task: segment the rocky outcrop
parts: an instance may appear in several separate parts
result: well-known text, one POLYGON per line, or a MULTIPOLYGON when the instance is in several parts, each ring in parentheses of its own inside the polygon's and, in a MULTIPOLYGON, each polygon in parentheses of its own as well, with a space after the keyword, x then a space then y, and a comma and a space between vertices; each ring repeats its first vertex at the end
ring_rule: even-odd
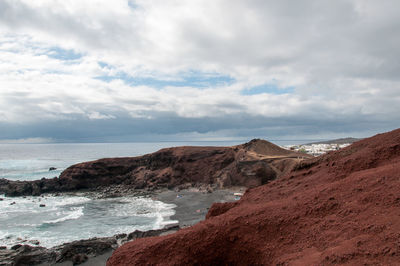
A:
POLYGON ((32 195, 37 195, 48 192, 58 192, 96 189, 112 185, 122 185, 136 189, 144 189, 151 190, 161 188, 215 187, 222 188, 236 186, 256 187, 276 178, 291 170, 302 157, 310 157, 304 154, 286 150, 264 140, 253 140, 248 143, 231 147, 179 147, 163 149, 157 152, 138 157, 116 158, 109 158, 76 164, 63 171, 59 178, 37 180, 33 181, 16 181, 0 180, 0 193, 4 193, 9 196, 32 195))
POLYGON ((58 178, 54 178, 50 179, 43 178, 39 180, 29 181, 13 181, 4 179, 0 179, 0 194, 4 194, 7 196, 17 196, 32 195, 37 196, 47 192, 60 192, 65 191, 65 183, 58 178))
POLYGON ((119 246, 124 243, 140 238, 169 234, 175 232, 180 229, 178 225, 171 225, 159 230, 141 231, 135 231, 129 234, 121 234, 110 237, 96 238, 76 241, 51 248, 48 249, 43 247, 37 246, 23 245, 19 244, 14 246, 9 249, 0 249, 0 265, 20 266, 31 265, 55 265, 53 264, 69 261, 76 265, 83 263, 89 259, 106 253, 116 249, 119 246))
POLYGON ((399 234, 400 230, 400 181, 400 129, 357 142, 342 150, 330 153, 302 164, 294 171, 265 185, 248 190, 237 203, 216 204, 211 207, 206 220, 170 235, 148 239, 140 239, 126 244, 117 249, 108 261, 107 266, 122 265, 331 265, 335 264, 354 265, 398 265, 400 258, 399 234))

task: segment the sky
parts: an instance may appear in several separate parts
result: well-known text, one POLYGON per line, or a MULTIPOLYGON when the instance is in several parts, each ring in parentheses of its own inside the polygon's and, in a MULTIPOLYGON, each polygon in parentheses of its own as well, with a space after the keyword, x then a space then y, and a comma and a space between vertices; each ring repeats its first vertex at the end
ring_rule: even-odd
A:
POLYGON ((271 140, 300 139, 327 139, 345 137, 365 137, 400 127, 400 0, 303 0, 299 1, 237 0, 196 0, 186 1, 164 0, 82 0, 0 0, 0 142, 124 142, 133 141, 244 140, 262 138, 271 140))

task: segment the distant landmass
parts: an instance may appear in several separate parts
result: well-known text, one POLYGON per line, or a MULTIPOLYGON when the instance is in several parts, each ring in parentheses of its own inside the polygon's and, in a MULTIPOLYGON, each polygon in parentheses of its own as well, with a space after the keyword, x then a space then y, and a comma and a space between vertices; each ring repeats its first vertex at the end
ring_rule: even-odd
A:
POLYGON ((321 144, 345 144, 350 143, 350 144, 361 140, 361 138, 355 138, 349 137, 347 138, 342 138, 330 140, 315 142, 304 144, 303 145, 321 144))

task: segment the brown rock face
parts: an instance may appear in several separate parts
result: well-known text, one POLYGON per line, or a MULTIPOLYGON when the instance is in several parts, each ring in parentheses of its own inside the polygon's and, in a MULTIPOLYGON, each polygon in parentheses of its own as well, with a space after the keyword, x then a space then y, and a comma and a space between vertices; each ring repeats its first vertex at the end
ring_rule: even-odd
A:
POLYGON ((195 186, 209 186, 221 187, 239 186, 254 187, 263 184, 280 176, 291 169, 301 157, 306 155, 285 150, 273 144, 263 140, 254 140, 246 144, 230 147, 179 147, 163 149, 157 152, 143 156, 122 158, 109 158, 76 164, 66 169, 59 178, 38 180, 30 182, 26 181, 14 182, 6 180, 0 180, 0 191, 11 196, 38 194, 46 192, 73 191, 83 189, 94 189, 116 184, 120 184, 137 189, 173 188, 177 187, 184 188, 195 186))
POLYGON ((145 188, 150 189, 164 187, 170 188, 209 185, 215 185, 219 187, 240 186, 253 187, 258 186, 276 178, 293 167, 299 157, 306 155, 285 150, 273 144, 263 140, 254 140, 248 143, 232 147, 180 147, 163 149, 157 152, 140 157, 103 159, 95 161, 78 164, 70 167, 61 174, 60 180, 69 184, 72 188, 89 188, 94 185, 101 186, 120 183, 133 186, 138 189, 145 188), (282 160, 292 161, 282 168, 281 164, 282 160))
POLYGON ((226 204, 215 204, 210 210, 206 220, 192 227, 184 229, 172 235, 140 239, 126 244, 116 250, 108 261, 107 266, 118 265, 330 265, 334 264, 357 265, 399 265, 400 257, 400 194, 400 129, 360 141, 342 150, 324 155, 304 163, 294 171, 281 178, 259 187, 248 190, 239 202, 226 204))

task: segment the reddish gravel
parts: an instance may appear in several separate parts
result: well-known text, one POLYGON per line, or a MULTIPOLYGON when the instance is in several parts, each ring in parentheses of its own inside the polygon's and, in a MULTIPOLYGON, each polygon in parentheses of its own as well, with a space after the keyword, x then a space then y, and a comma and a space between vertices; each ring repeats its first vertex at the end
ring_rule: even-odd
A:
POLYGON ((107 263, 108 266, 115 265, 329 265, 333 264, 356 265, 400 265, 400 129, 391 132, 360 141, 340 151, 328 154, 303 165, 296 171, 268 184, 247 191, 241 200, 233 204, 214 204, 205 221, 171 235, 136 240, 128 243, 117 249, 107 263))

